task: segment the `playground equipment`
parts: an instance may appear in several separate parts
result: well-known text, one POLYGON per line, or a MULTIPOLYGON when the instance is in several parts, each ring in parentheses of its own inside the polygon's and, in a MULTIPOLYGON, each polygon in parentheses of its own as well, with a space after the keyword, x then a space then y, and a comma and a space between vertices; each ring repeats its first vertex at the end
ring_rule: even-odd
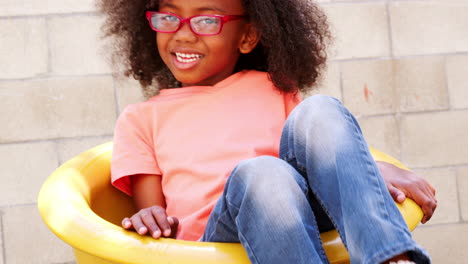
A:
MULTIPOLYGON (((135 212, 130 198, 113 187, 110 182, 110 163, 112 148, 112 143, 107 143, 91 149, 75 157, 58 168, 47 180, 42 186, 38 200, 39 211, 46 225, 60 238, 72 247, 78 264, 108 264, 123 263, 134 264, 138 263, 179 264, 187 263, 194 264, 246 264, 250 263, 244 250, 239 243, 216 243, 185 241, 165 238, 155 239, 148 236, 140 236, 134 232, 125 230, 120 227, 121 220, 135 212)), ((321 234, 325 251, 331 263, 338 264, 349 263, 349 256, 340 239, 337 232, 333 230, 321 234)), ((404 203, 397 205, 405 220, 410 230, 414 229, 423 217, 421 209, 411 199, 406 199, 404 203)), ((391 163, 399 167, 406 169, 399 161, 379 151, 371 149, 374 159, 391 163)))

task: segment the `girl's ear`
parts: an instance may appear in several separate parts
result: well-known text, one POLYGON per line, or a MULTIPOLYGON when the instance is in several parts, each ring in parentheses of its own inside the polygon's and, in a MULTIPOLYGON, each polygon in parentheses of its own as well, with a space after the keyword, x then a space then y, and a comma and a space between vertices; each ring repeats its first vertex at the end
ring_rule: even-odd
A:
POLYGON ((247 28, 245 33, 244 34, 240 44, 239 49, 242 54, 246 54, 251 52, 256 46, 258 43, 260 39, 260 34, 256 28, 251 24, 246 24, 247 28))

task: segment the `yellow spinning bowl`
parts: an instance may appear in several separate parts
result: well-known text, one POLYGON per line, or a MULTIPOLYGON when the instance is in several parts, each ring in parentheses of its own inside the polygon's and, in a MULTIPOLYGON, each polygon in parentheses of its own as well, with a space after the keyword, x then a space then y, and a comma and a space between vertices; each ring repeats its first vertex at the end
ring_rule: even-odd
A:
MULTIPOLYGON (((134 211, 130 198, 113 188, 110 183, 110 161, 112 149, 112 144, 108 143, 96 147, 77 156, 60 167, 49 177, 42 187, 38 200, 39 211, 46 225, 60 238, 73 247, 77 263, 82 264, 138 263, 179 264, 186 263, 195 264, 199 263, 208 264, 245 264, 250 263, 245 252, 240 244, 232 243, 214 243, 183 241, 162 238, 157 240, 147 236, 143 237, 133 232, 122 229, 120 223, 123 217, 131 215, 134 211)), ((331 263, 349 263, 349 257, 336 231, 332 231, 321 234, 326 253, 331 263)), ((403 204, 398 206, 410 229, 413 230, 420 221, 423 215, 421 209, 411 200, 407 199, 403 204)), ((375 159, 388 162, 404 168, 402 164, 385 154, 375 150, 371 150, 375 159)))

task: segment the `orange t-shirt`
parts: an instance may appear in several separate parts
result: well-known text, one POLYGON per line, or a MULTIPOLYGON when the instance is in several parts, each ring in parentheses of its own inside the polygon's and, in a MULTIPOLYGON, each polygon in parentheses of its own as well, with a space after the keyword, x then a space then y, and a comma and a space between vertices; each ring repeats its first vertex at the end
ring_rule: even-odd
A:
POLYGON ((213 86, 196 86, 161 90, 160 94, 144 102, 128 106, 119 117, 115 130, 112 163, 112 185, 132 196, 130 176, 138 174, 149 174, 162 175, 162 187, 166 202, 168 215, 177 217, 180 221, 177 238, 185 240, 198 240, 202 235, 209 216, 217 200, 222 193, 226 181, 232 170, 240 161, 262 155, 278 156, 280 139, 283 126, 290 111, 300 102, 299 95, 281 93, 273 85, 266 73, 255 71, 243 71, 234 74, 213 86))

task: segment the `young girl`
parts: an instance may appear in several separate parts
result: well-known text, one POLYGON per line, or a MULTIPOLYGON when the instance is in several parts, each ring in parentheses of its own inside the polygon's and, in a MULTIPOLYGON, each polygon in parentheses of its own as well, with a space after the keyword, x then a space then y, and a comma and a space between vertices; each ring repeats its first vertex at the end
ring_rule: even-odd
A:
POLYGON ((139 212, 121 222, 124 228, 137 230, 138 234, 192 240, 242 243, 252 263, 328 263, 318 233, 336 227, 350 254, 352 263, 386 263, 401 260, 411 260, 417 263, 430 263, 427 253, 414 242, 392 198, 401 203, 407 195, 423 206, 426 222, 435 208, 434 189, 420 177, 385 163, 376 164, 371 157, 359 127, 352 115, 335 99, 324 96, 314 96, 300 103, 298 92, 306 90, 315 83, 326 60, 325 48, 329 35, 325 16, 310 0, 143 0, 127 1, 101 0, 101 9, 108 15, 105 32, 116 40, 116 58, 122 61, 128 72, 148 90, 160 87, 157 95, 142 103, 128 106, 118 119, 115 130, 112 170, 112 184, 132 197, 139 212))

